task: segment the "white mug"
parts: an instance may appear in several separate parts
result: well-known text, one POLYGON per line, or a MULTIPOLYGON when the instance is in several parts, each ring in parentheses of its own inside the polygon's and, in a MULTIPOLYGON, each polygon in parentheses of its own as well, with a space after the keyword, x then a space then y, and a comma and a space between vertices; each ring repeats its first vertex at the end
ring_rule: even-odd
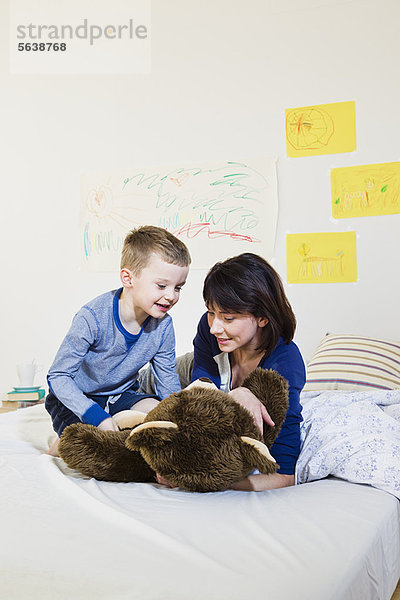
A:
POLYGON ((34 382, 35 375, 41 371, 41 367, 34 362, 30 363, 20 364, 17 365, 17 371, 20 382, 21 387, 32 387, 34 382))

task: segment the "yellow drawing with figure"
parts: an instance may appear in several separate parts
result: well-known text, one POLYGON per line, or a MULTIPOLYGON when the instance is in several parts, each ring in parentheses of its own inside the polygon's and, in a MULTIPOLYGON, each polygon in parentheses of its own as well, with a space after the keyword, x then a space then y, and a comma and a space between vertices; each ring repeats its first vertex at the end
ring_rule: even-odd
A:
POLYGON ((319 283, 352 282, 357 281, 356 238, 356 231, 335 233, 337 232, 287 234, 286 239, 287 267, 287 283, 319 283))
POLYGON ((336 153, 353 152, 356 148, 355 101, 347 101, 328 104, 295 108, 285 110, 287 151, 287 157, 302 157, 336 153))
POLYGON ((331 187, 332 213, 333 217, 338 219, 343 218, 385 215, 400 213, 400 162, 393 162, 389 163, 374 164, 332 169, 331 174, 331 187))

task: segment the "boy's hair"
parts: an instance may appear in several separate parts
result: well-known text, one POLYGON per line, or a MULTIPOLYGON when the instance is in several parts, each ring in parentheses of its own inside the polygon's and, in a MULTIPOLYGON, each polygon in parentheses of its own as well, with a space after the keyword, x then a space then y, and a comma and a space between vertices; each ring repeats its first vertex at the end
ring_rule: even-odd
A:
POLYGON ((190 255, 186 245, 172 234, 163 228, 147 225, 132 230, 127 235, 124 241, 121 258, 120 269, 127 268, 137 275, 145 268, 152 253, 156 253, 166 262, 180 266, 189 266, 191 261, 190 255))
POLYGON ((203 297, 207 307, 211 310, 214 306, 227 313, 248 313, 256 318, 260 317, 268 319, 268 324, 263 328, 260 347, 270 354, 278 343, 280 336, 288 344, 293 338, 296 326, 296 319, 290 304, 286 296, 280 276, 269 263, 260 256, 250 253, 245 253, 215 264, 208 273, 205 280, 203 290, 203 297))

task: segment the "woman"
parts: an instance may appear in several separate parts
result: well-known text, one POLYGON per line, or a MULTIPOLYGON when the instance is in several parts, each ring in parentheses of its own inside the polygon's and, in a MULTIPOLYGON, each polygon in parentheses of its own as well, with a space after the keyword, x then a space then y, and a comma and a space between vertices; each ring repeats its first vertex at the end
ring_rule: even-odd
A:
POLYGON ((274 475, 255 474, 236 483, 233 489, 258 491, 294 485, 295 464, 300 450, 300 431, 301 413, 300 394, 305 382, 305 368, 300 352, 292 340, 296 325, 296 319, 285 294, 281 280, 276 271, 260 256, 250 253, 245 253, 214 265, 204 281, 203 295, 208 312, 200 319, 194 343, 194 358, 192 381, 202 377, 208 377, 222 390, 230 393, 235 400, 250 410, 262 432, 263 420, 274 425, 263 405, 248 389, 241 387, 246 376, 257 367, 275 370, 289 381, 289 407, 286 419, 270 451, 281 468, 274 475))

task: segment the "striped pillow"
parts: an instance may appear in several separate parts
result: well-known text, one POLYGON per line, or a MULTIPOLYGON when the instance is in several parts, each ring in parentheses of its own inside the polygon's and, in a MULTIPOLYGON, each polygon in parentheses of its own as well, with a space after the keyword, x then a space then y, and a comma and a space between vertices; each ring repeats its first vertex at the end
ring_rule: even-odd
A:
POLYGON ((320 343, 307 367, 307 377, 304 391, 333 390, 351 390, 392 389, 400 387, 400 343, 372 338, 353 335, 341 335, 327 334, 320 343))

